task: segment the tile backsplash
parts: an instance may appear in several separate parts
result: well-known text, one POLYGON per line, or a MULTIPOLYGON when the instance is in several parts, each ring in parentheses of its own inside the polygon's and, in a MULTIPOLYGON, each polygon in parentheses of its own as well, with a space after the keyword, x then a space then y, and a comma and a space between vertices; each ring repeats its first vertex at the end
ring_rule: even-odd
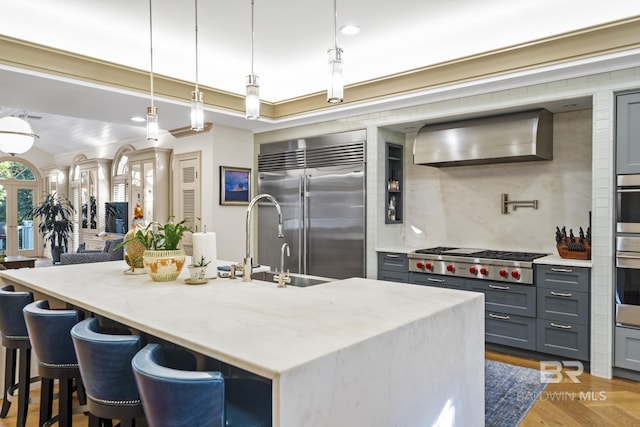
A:
POLYGON ((572 228, 577 236, 579 227, 588 228, 592 199, 592 109, 554 114, 554 146, 553 160, 528 162, 437 168, 413 164, 411 154, 414 135, 408 135, 405 164, 406 197, 405 206, 405 244, 413 246, 426 246, 447 245, 496 249, 555 253, 555 226, 566 226, 567 232, 572 228), (509 214, 501 214, 501 193, 507 193, 510 200, 538 200, 538 208, 509 208, 509 214))

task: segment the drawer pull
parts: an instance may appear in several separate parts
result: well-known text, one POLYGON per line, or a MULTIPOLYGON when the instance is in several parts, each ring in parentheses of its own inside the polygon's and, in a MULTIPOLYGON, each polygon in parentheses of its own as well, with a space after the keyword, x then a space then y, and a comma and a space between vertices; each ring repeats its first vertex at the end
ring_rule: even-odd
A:
POLYGON ((427 278, 427 281, 441 283, 445 282, 445 279, 439 279, 431 278, 427 278))
POLYGON ((506 286, 490 285, 489 284, 489 288, 499 290, 510 290, 510 287, 506 286))
POLYGON ((572 269, 556 268, 551 268, 551 271, 557 272, 568 273, 572 273, 573 271, 572 269))
POLYGON ((510 317, 508 316, 492 314, 493 313, 489 313, 489 316, 492 318, 500 320, 510 320, 510 317))
POLYGON ((563 329, 568 330, 568 329, 572 329, 572 326, 568 325, 561 325, 551 322, 550 325, 555 328, 563 329))
POLYGON ((396 254, 386 254, 385 257, 390 258, 400 258, 400 255, 396 254))
POLYGON ((554 296, 565 297, 572 297, 572 294, 570 293, 564 293, 551 291, 550 294, 554 296))

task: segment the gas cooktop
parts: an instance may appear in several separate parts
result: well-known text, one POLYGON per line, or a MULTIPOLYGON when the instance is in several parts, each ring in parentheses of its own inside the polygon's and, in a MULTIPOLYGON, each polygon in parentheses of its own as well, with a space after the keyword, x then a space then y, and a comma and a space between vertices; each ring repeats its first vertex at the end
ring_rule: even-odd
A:
POLYGON ((504 281, 523 284, 533 284, 533 261, 549 254, 539 253, 491 250, 483 249, 448 247, 440 246, 431 248, 420 249, 408 254, 409 261, 409 271, 413 273, 422 273, 498 281, 504 281))

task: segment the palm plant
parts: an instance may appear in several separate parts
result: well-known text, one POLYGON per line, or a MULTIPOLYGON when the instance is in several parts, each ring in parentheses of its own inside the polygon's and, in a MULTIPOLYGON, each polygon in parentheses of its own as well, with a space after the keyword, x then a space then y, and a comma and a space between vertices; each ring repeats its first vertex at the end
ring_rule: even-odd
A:
POLYGON ((190 228, 185 225, 186 219, 176 223, 173 220, 174 216, 170 216, 166 223, 162 224, 157 222, 151 222, 143 229, 137 230, 133 237, 125 240, 118 246, 122 246, 132 241, 137 241, 143 245, 146 250, 177 250, 185 232, 190 231, 190 228))
POLYGON ((39 220, 38 228, 43 238, 43 247, 46 247, 48 241, 50 245, 54 262, 59 261, 59 254, 67 251, 70 236, 73 231, 73 224, 72 220, 75 209, 68 199, 62 196, 58 196, 55 192, 45 196, 42 202, 38 205, 34 205, 29 212, 29 216, 39 220))

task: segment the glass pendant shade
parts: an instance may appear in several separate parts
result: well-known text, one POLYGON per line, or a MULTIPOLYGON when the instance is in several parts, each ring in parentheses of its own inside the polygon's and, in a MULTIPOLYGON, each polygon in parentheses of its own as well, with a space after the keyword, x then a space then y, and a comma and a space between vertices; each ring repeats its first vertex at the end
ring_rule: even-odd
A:
POLYGON ((260 118, 260 106, 259 91, 258 76, 254 74, 246 76, 246 96, 245 100, 246 106, 246 118, 250 120, 256 120, 260 118))
POLYGON ((157 141, 158 139, 159 128, 158 121, 158 108, 154 106, 148 106, 147 109, 147 141, 157 141))
POLYGON ((329 68, 327 98, 328 103, 339 103, 343 102, 344 96, 343 70, 342 53, 342 49, 338 47, 328 50, 329 58, 328 64, 329 68))
POLYGON ((203 97, 203 93, 200 91, 192 91, 191 110, 191 129, 195 131, 202 131, 204 128, 204 120, 203 97))
POLYGON ((6 117, 0 118, 0 149, 1 151, 11 155, 21 154, 29 150, 33 145, 35 140, 38 136, 34 134, 30 124, 26 121, 17 117, 8 116, 6 117))

